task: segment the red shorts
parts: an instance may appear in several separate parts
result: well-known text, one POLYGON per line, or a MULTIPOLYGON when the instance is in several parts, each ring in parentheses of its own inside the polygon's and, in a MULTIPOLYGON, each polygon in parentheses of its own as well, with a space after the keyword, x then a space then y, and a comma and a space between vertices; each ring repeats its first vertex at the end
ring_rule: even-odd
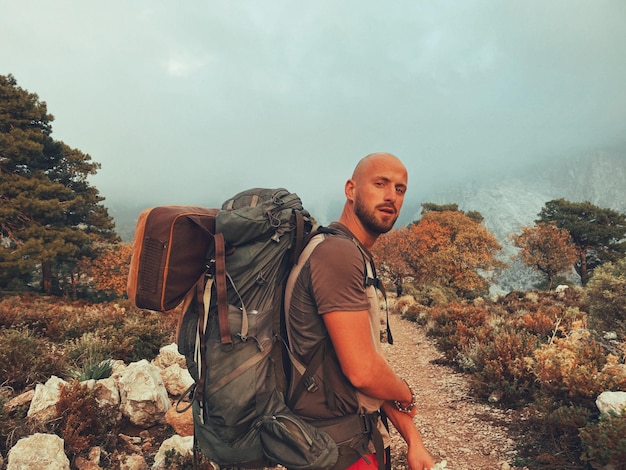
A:
POLYGON ((353 464, 346 469, 349 470, 378 470, 378 463, 375 454, 367 454, 363 457, 365 457, 370 461, 369 465, 364 458, 360 458, 353 464))

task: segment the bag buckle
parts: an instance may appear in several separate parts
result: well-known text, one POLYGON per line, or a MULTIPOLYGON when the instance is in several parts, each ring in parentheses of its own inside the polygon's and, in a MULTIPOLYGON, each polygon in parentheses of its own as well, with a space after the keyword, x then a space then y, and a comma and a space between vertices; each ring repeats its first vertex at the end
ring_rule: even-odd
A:
POLYGON ((207 261, 205 265, 205 276, 208 278, 213 278, 215 275, 216 267, 216 263, 215 259, 211 259, 207 261))
POLYGON ((362 434, 370 434, 372 430, 372 420, 370 419, 370 415, 365 414, 361 414, 357 416, 359 416, 361 423, 362 434))
POLYGON ((315 379, 311 376, 309 376, 304 378, 304 382, 305 390, 310 393, 312 393, 316 392, 319 388, 315 381, 315 379))

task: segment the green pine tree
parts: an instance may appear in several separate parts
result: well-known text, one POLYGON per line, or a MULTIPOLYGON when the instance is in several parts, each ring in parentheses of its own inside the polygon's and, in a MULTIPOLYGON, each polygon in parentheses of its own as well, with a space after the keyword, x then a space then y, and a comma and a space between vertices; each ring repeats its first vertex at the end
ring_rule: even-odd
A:
POLYGON ((23 290, 29 286, 38 285, 44 293, 76 295, 79 260, 83 258, 95 258, 97 244, 117 241, 113 220, 101 203, 104 199, 99 194, 98 190, 89 184, 88 177, 96 173, 100 165, 92 161, 90 156, 51 137, 53 116, 48 114, 45 102, 40 101, 37 95, 20 88, 12 75, 0 76, 0 289, 23 290))

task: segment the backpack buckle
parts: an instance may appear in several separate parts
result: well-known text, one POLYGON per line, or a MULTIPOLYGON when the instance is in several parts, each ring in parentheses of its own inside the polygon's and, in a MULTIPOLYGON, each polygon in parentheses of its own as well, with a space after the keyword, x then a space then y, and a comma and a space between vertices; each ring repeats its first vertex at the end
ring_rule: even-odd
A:
POLYGON ((304 383, 305 389, 307 392, 312 393, 316 392, 319 388, 317 384, 316 383, 314 378, 310 376, 304 378, 304 383))
POLYGON ((365 434, 370 434, 372 431, 372 423, 370 419, 369 415, 364 414, 360 414, 358 418, 361 418, 361 431, 365 434))
POLYGON ((207 261, 205 265, 205 273, 206 277, 211 278, 213 278, 215 275, 216 260, 215 259, 211 259, 207 261))

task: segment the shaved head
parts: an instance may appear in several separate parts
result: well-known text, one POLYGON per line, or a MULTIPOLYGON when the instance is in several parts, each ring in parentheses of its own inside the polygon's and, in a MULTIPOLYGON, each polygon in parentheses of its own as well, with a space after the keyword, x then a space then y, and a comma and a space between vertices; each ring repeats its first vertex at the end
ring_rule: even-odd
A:
POLYGON ((359 181, 362 177, 370 172, 374 166, 379 165, 385 166, 390 165, 399 165, 405 167, 400 160, 393 154, 382 152, 370 154, 362 158, 357 164, 354 170, 352 177, 355 181, 359 181))

